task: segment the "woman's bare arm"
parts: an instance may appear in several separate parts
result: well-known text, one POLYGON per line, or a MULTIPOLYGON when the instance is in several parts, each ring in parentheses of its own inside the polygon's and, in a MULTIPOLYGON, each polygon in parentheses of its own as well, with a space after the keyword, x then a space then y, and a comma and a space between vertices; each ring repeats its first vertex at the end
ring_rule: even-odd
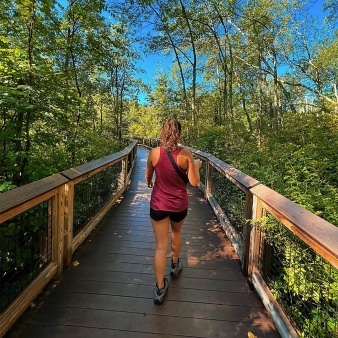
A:
POLYGON ((146 178, 148 187, 151 188, 153 187, 153 182, 152 178, 153 178, 154 169, 152 161, 152 158, 154 154, 153 150, 151 150, 148 156, 146 169, 145 178, 146 178))

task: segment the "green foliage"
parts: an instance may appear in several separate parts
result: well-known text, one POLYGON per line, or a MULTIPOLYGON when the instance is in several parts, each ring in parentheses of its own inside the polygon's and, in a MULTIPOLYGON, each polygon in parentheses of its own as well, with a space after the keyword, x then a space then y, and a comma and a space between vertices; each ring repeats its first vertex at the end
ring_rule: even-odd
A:
POLYGON ((338 271, 313 250, 300 240, 280 223, 270 216, 261 219, 259 223, 259 227, 262 233, 263 243, 261 246, 263 254, 260 256, 265 258, 270 263, 269 267, 264 268, 260 266, 261 272, 270 287, 275 298, 290 315, 296 324, 300 337, 324 337, 329 338, 338 336, 337 326, 338 326, 337 318, 335 314, 338 297, 338 271))
POLYGON ((215 127, 211 130, 201 134, 196 147, 205 151, 209 152, 282 194, 296 203, 313 212, 330 222, 338 226, 338 212, 336 208, 338 201, 338 165, 338 120, 335 115, 323 114, 317 115, 309 114, 286 115, 284 126, 280 128, 278 132, 264 137, 264 142, 259 147, 253 138, 249 138, 247 134, 231 132, 228 127, 215 127))
POLYGON ((162 125, 160 121, 160 115, 158 111, 152 107, 145 107, 138 104, 134 102, 130 104, 128 119, 128 133, 129 135, 150 137, 159 138, 162 125))
POLYGON ((6 181, 8 182, 3 182, 0 186, 0 193, 3 192, 8 191, 17 187, 11 183, 13 182, 10 182, 6 181))
POLYGON ((226 146, 227 142, 227 134, 229 134, 225 126, 218 126, 220 127, 215 127, 209 131, 202 133, 201 134, 199 138, 198 142, 196 146, 199 149, 203 149, 203 151, 208 151, 218 158, 222 158, 224 155, 224 149, 228 147, 226 146))
POLYGON ((131 49, 130 30, 123 21, 111 23, 103 15, 103 11, 107 9, 103 0, 84 1, 80 0, 61 4, 55 1, 36 2, 32 1, 4 1, 1 5, 1 22, 6 23, 0 26, 0 117, 1 121, 0 144, 0 179, 1 191, 28 183, 85 162, 105 156, 119 149, 123 130, 125 126, 124 117, 129 99, 142 84, 132 78, 133 66, 139 55, 131 49))

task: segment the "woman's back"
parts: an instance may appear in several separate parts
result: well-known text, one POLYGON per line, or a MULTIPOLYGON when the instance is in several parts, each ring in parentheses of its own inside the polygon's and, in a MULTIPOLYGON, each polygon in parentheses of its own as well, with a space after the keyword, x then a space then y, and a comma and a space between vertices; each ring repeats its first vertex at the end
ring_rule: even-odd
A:
MULTIPOLYGON (((164 147, 160 146, 159 149, 159 158, 154 168, 156 175, 156 177, 153 189, 150 207, 155 210, 175 211, 179 212, 185 210, 188 206, 188 197, 185 183, 175 170, 166 153, 164 147)), ((182 149, 178 148, 172 152, 173 158, 177 164, 177 158, 182 149)), ((185 173, 184 167, 179 169, 184 173, 185 173)))

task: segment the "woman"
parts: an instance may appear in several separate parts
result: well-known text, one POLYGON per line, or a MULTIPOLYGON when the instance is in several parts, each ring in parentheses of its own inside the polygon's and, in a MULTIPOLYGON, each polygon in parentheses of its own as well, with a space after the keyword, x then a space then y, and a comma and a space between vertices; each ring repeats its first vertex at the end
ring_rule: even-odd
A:
POLYGON ((187 215, 188 199, 186 183, 176 170, 180 170, 183 175, 187 175, 189 181, 192 186, 197 186, 200 180, 199 170, 201 166, 202 162, 198 160, 194 161, 192 153, 186 149, 179 147, 178 143, 181 133, 181 126, 179 122, 174 119, 169 119, 164 123, 161 136, 161 146, 152 149, 149 154, 147 162, 146 173, 146 179, 149 188, 153 188, 151 196, 150 207, 150 215, 156 241, 156 248, 154 256, 154 266, 156 281, 154 300, 155 304, 162 304, 169 285, 168 279, 164 277, 166 266, 166 259, 169 237, 169 223, 171 227, 171 248, 172 252, 171 263, 171 275, 177 277, 183 268, 182 262, 179 258, 181 245, 181 228, 187 215), (175 169, 169 158, 170 153, 178 167, 175 169), (156 178, 154 184, 152 178, 155 170, 156 178))

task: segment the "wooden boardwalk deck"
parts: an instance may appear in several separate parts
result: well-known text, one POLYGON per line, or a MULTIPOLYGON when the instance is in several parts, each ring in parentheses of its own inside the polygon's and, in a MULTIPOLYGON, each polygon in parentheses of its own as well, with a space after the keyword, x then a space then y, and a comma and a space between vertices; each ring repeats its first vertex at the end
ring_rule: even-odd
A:
MULTIPOLYGON (((163 306, 153 304, 154 279, 152 260, 155 245, 153 233, 148 213, 150 192, 144 179, 145 167, 148 150, 139 147, 131 185, 121 202, 112 208, 105 218, 73 256, 73 261, 78 261, 80 265, 68 267, 58 282, 50 284, 5 336, 7 338, 52 338, 61 337, 126 338, 223 337, 239 338, 251 337, 250 333, 259 338, 280 336, 257 294, 248 287, 246 280, 241 274, 239 260, 220 227, 216 218, 201 192, 196 188, 189 188, 190 207, 188 217, 182 231, 182 260, 185 267, 178 279, 170 279, 170 286, 163 306)), ((167 276, 169 271, 169 247, 168 249, 167 276)))

